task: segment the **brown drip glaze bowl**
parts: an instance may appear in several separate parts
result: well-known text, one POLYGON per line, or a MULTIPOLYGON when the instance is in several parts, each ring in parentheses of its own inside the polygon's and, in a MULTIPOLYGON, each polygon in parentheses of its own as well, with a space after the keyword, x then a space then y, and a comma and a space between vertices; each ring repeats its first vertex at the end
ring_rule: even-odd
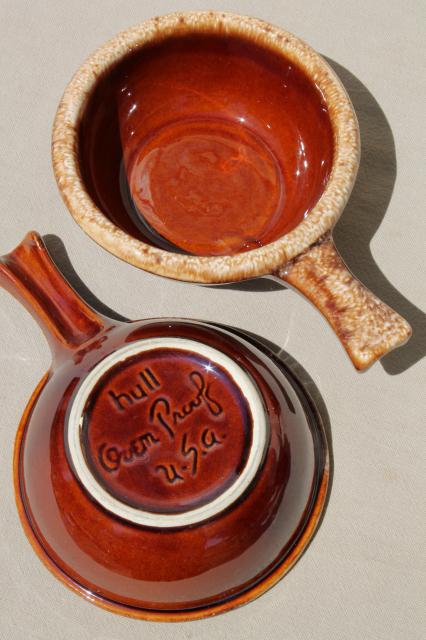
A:
POLYGON ((356 176, 360 152, 358 126, 353 107, 340 81, 324 59, 294 35, 256 19, 227 13, 176 13, 151 20, 117 35, 91 56, 77 72, 66 89, 58 109, 53 128, 53 166, 60 191, 75 221, 99 244, 127 262, 158 275, 203 284, 231 282, 271 274, 305 295, 322 312, 337 334, 357 369, 363 369, 410 337, 411 330, 407 322, 364 287, 349 271, 333 245, 331 232, 348 199, 356 176))
POLYGON ((300 556, 312 537, 324 506, 329 478, 328 448, 321 420, 309 398, 289 371, 242 338, 202 322, 171 319, 119 322, 98 314, 77 295, 54 266, 39 235, 31 232, 15 250, 0 259, 0 284, 25 305, 43 328, 52 350, 52 366, 36 388, 23 415, 16 439, 14 466, 16 499, 23 527, 37 554, 58 579, 88 600, 116 613, 153 620, 186 620, 217 614, 254 599, 279 580, 300 556))

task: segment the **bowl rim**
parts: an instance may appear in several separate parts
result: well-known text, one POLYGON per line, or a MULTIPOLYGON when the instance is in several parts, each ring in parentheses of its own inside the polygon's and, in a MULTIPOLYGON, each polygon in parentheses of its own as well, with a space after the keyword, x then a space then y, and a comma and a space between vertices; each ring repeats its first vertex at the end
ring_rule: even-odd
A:
POLYGON ((77 71, 66 88, 55 115, 52 133, 52 160, 54 173, 61 195, 74 219, 91 238, 108 251, 130 264, 155 274, 179 280, 209 284, 231 282, 273 273, 317 242, 332 229, 346 205, 356 178, 359 163, 360 149, 359 127, 354 109, 345 88, 327 62, 307 44, 293 34, 256 18, 225 12, 178 12, 150 19, 119 33, 94 52, 77 71), (170 252, 153 246, 133 237, 115 225, 96 205, 87 191, 79 167, 78 144, 78 128, 89 98, 99 78, 130 52, 156 40, 174 35, 206 32, 242 36, 285 56, 300 67, 321 92, 328 107, 334 141, 334 157, 329 179, 319 200, 307 216, 293 230, 274 241, 259 248, 238 254, 218 256, 197 256, 170 252))

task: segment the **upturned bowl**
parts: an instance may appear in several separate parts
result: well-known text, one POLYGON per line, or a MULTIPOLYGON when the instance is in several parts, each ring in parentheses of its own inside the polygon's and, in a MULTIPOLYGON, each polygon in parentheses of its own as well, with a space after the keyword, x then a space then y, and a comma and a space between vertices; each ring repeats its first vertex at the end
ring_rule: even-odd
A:
POLYGON ((304 42, 292 34, 254 18, 219 12, 175 13, 153 19, 120 33, 88 58, 67 86, 54 121, 52 143, 53 165, 59 189, 73 217, 84 230, 103 247, 129 263, 156 274, 179 280, 209 284, 233 282, 268 274, 303 294, 318 308, 332 326, 356 368, 362 370, 408 339, 411 333, 408 323, 364 286, 347 268, 333 244, 332 231, 346 204, 357 174, 360 150, 358 125, 353 106, 342 84, 327 62, 304 42))

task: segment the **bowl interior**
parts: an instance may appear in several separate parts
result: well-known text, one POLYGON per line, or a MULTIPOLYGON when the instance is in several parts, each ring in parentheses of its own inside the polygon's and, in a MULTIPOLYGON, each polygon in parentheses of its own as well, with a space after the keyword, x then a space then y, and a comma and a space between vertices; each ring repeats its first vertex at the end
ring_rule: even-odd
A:
POLYGON ((81 172, 88 192, 95 203, 112 222, 132 236, 164 249, 199 255, 229 255, 261 246, 275 240, 291 230, 306 216, 321 196, 330 173, 333 159, 333 134, 327 107, 319 89, 295 64, 282 55, 243 37, 208 34, 169 37, 143 47, 123 59, 99 80, 87 103, 79 129, 79 148, 81 172))

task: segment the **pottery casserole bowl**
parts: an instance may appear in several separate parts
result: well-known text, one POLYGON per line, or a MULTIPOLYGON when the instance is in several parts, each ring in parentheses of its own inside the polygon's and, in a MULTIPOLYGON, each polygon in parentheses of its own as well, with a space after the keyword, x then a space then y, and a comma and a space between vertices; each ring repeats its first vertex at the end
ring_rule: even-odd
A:
MULTIPOLYGON (((205 284, 232 282, 272 274, 299 291, 315 304, 331 325, 357 368, 364 369, 390 350, 406 341, 411 331, 407 322, 365 288, 349 271, 334 246, 331 233, 348 200, 356 177, 360 151, 358 123, 352 105, 342 84, 324 59, 294 35, 256 19, 227 13, 193 12, 172 14, 150 20, 119 34, 88 58, 69 83, 57 111, 53 129, 53 167, 60 191, 73 217, 89 236, 110 252, 139 268, 174 279, 205 284), (186 105, 193 101, 195 110, 206 110, 206 100, 214 104, 208 111, 219 121, 233 123, 235 131, 244 124, 244 136, 253 131, 276 156, 281 169, 291 224, 281 226, 259 247, 249 241, 242 251, 221 255, 198 255, 202 250, 186 253, 161 248, 133 224, 123 208, 120 196, 119 165, 113 167, 108 139, 114 127, 104 114, 118 108, 110 98, 110 79, 121 75, 128 58, 158 45, 166 56, 173 39, 220 37, 224 50, 229 45, 231 56, 224 88, 209 81, 210 94, 201 83, 210 63, 203 64, 202 40, 193 74, 190 68, 180 84, 167 75, 171 66, 158 64, 151 85, 147 85, 147 105, 152 95, 151 123, 163 127, 166 109, 168 118, 186 121, 193 115, 186 105), (259 55, 268 61, 234 78, 231 71, 237 63, 232 55, 236 41, 243 43, 243 57, 251 62, 259 55), (286 78, 293 83, 295 69, 303 75, 303 92, 292 102, 283 91, 286 78), (177 94, 175 85, 182 87, 183 95, 177 94), (161 84, 167 89, 155 94, 161 84), (252 85, 248 79, 256 77, 256 84, 252 85), (164 105, 173 98, 172 107, 164 105), (191 84, 185 95, 185 85, 191 84)), ((253 206, 254 199, 245 195, 244 206, 253 206)), ((267 190, 259 201, 258 212, 268 197, 267 190)), ((255 208, 249 211, 250 223, 257 216, 255 208)), ((133 117, 134 102, 126 116, 133 117)), ((167 209, 167 199, 163 192, 162 203, 167 209)), ((144 133, 146 141, 150 133, 148 128, 144 133)))
POLYGON ((117 613, 153 620, 185 620, 217 614, 252 600, 278 581, 294 564, 311 540, 325 505, 329 476, 328 445, 320 418, 310 398, 283 363, 242 337, 200 321, 161 319, 127 322, 114 320, 96 312, 84 302, 57 271, 39 235, 31 232, 15 250, 0 258, 0 284, 28 308, 45 333, 52 350, 52 365, 34 392, 21 421, 16 440, 14 467, 16 500, 24 529, 38 555, 57 578, 89 601, 117 613))

